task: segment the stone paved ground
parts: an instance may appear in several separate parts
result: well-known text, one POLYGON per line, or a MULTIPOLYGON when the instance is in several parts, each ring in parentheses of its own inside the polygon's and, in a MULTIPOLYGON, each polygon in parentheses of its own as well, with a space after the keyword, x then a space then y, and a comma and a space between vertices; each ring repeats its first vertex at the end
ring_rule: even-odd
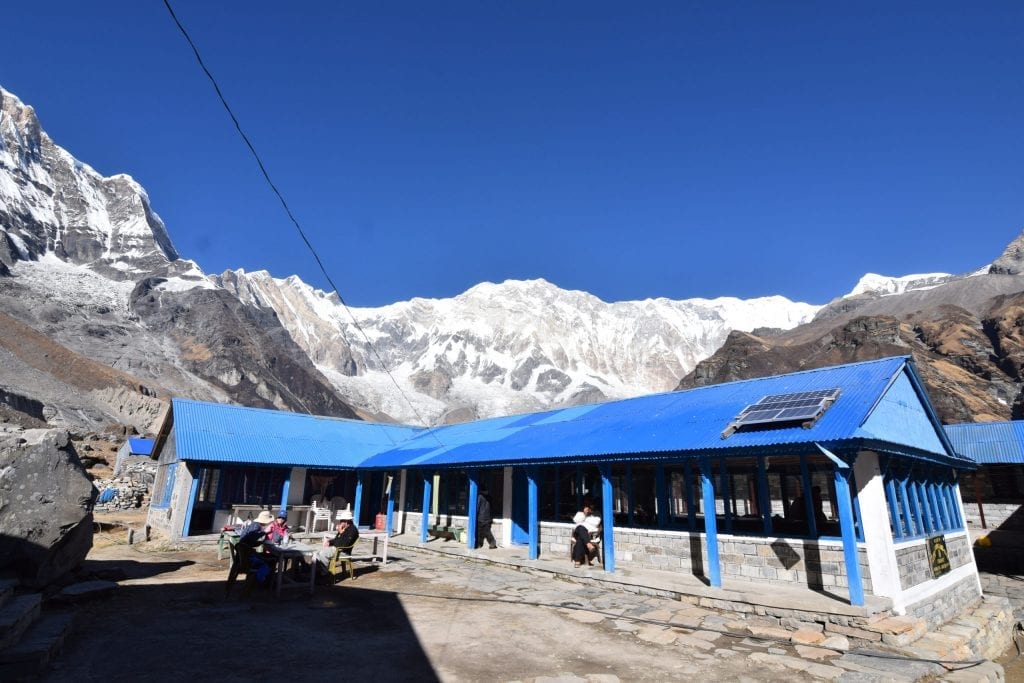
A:
MULTIPOLYGON (((846 654, 842 635, 825 640, 810 627, 799 635, 667 599, 592 588, 541 575, 424 552, 402 550, 385 569, 364 569, 356 581, 319 589, 312 598, 302 590, 288 591, 279 601, 260 591, 246 601, 222 598, 227 565, 210 550, 159 552, 145 544, 131 546, 98 543, 90 558, 91 568, 105 572, 123 570, 128 576, 112 598, 80 606, 77 625, 48 680, 135 680, 142 674, 153 680, 210 679, 237 681, 316 675, 340 660, 348 661, 342 677, 359 680, 542 681, 721 680, 739 681, 886 680, 934 679, 937 668, 910 661, 846 654), (248 658, 239 654, 244 645, 260 653, 248 658)), ((958 674, 940 674, 949 680, 980 680, 992 670, 978 668, 958 674)))

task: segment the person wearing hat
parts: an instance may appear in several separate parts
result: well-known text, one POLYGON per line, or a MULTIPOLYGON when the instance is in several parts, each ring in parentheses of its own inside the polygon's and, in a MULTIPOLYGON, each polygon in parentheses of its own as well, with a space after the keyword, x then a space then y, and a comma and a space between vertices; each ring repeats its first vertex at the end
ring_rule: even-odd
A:
POLYGON ((287 521, 287 512, 283 509, 278 511, 276 518, 270 524, 266 530, 266 534, 267 540, 273 543, 279 543, 283 541, 285 537, 290 531, 287 521))
POLYGON ((338 517, 336 525, 336 534, 333 539, 325 536, 323 542, 324 546, 317 554, 318 561, 325 567, 329 566, 330 562, 334 555, 336 548, 341 548, 341 552, 348 555, 352 555, 352 550, 359 537, 359 531, 353 523, 353 515, 350 508, 338 512, 338 517))
POLYGON ((579 567, 585 562, 589 565, 591 561, 596 555, 596 546, 590 541, 590 532, 585 524, 587 516, 583 511, 578 511, 572 520, 575 525, 572 535, 571 555, 575 567, 579 567))
POLYGON ((268 510, 262 510, 255 520, 251 520, 239 530, 239 542, 254 548, 267 540, 267 532, 275 518, 268 510))

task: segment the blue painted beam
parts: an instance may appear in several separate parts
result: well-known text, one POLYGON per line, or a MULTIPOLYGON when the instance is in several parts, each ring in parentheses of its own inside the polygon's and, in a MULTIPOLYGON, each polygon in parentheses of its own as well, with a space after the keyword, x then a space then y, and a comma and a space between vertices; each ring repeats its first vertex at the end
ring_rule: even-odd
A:
POLYGON ((428 534, 428 528, 430 525, 430 513, 432 498, 432 489, 433 477, 431 472, 424 470, 422 471, 423 487, 423 500, 422 511, 421 534, 421 543, 426 543, 428 534))
POLYGON ((904 506, 908 505, 912 511, 912 518, 914 522, 914 535, 926 535, 926 530, 919 504, 916 495, 913 482, 909 480, 909 474, 899 482, 904 495, 904 506))
POLYGON ((850 485, 850 477, 853 472, 849 469, 841 469, 837 467, 834 471, 834 479, 841 532, 845 565, 851 605, 858 606, 863 606, 865 601, 863 584, 859 564, 850 485))
POLYGON ((710 583, 714 587, 721 587, 721 574, 717 533, 716 505, 710 463, 707 458, 700 458, 700 471, 704 514, 709 576, 710 583))
POLYGON ((186 512, 181 535, 184 537, 188 536, 191 522, 192 514, 198 497, 199 483, 199 478, 204 469, 200 468, 192 479, 186 512))
POLYGON ((886 477, 884 482, 886 498, 889 510, 891 523, 893 534, 895 539, 901 539, 908 535, 905 531, 898 509, 898 502, 895 484, 890 477, 886 477))
POLYGON ((614 526, 613 491, 611 473, 611 465, 603 464, 598 467, 601 475, 602 497, 602 521, 603 525, 602 550, 605 572, 614 573, 615 569, 614 526))
POLYGON ((468 549, 475 549, 477 544, 476 540, 477 530, 477 500, 479 491, 478 474, 474 468, 468 472, 469 488, 467 503, 468 510, 467 531, 467 538, 466 543, 468 549))
POLYGON ((535 560, 539 558, 539 522, 538 499, 538 475, 535 467, 529 467, 527 470, 527 477, 529 540, 529 547, 528 556, 530 560, 535 560))
POLYGON ((278 512, 286 513, 290 486, 290 479, 292 471, 290 467, 286 472, 286 474, 282 488, 281 501, 278 512))
MULTIPOLYGON (((389 474, 385 474, 385 483, 387 500, 386 507, 386 524, 385 529, 387 536, 390 536, 393 528, 393 520, 395 504, 394 491, 394 477, 389 474)), ((399 474, 394 476, 401 476, 399 474)))
POLYGON ((360 470, 357 474, 357 479, 355 493, 355 499, 353 505, 353 524, 358 528, 360 520, 360 516, 364 483, 364 472, 360 470))

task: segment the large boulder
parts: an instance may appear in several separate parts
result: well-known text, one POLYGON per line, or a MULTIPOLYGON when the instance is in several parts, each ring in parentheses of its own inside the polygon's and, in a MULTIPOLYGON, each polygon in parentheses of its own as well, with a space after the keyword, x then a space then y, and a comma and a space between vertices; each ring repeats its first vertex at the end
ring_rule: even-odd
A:
POLYGON ((92 546, 92 508, 97 494, 65 430, 37 430, 0 431, 0 573, 14 572, 26 584, 37 588, 52 583, 80 565, 92 546))

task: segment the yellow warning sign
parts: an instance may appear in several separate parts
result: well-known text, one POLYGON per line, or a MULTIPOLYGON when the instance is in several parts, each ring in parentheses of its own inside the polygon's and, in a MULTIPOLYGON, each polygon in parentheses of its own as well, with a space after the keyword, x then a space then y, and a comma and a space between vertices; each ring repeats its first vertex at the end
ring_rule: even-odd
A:
POLYGON ((949 572, 951 567, 947 547, 945 542, 944 535, 940 535, 928 538, 928 549, 930 565, 933 572, 933 578, 937 578, 949 572))

